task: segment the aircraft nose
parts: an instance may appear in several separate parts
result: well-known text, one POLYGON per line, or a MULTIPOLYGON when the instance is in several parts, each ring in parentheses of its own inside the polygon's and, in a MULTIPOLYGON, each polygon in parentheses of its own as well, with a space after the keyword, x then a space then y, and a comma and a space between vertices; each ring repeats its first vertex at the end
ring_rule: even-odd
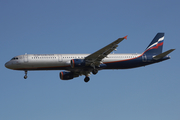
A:
POLYGON ((5 65, 6 68, 10 68, 10 64, 11 66, 10 62, 6 62, 5 65))

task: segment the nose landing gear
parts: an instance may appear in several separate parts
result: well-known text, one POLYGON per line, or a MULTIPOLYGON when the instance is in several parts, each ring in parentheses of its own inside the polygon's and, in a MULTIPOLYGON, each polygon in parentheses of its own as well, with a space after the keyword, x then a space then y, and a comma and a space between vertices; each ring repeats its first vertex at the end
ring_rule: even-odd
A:
POLYGON ((24 79, 27 79, 27 70, 25 70, 25 74, 24 79))

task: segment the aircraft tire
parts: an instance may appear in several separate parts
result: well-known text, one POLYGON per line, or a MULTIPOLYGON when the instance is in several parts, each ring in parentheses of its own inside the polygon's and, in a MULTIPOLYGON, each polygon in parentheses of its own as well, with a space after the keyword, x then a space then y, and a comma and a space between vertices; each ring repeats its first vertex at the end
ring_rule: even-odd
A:
POLYGON ((27 75, 26 76, 25 74, 24 79, 27 79, 27 75))
POLYGON ((93 69, 92 73, 94 74, 94 75, 98 73, 98 70, 97 69, 93 69))
POLYGON ((85 77, 84 79, 84 83, 85 81, 86 83, 91 79, 89 77, 85 77))

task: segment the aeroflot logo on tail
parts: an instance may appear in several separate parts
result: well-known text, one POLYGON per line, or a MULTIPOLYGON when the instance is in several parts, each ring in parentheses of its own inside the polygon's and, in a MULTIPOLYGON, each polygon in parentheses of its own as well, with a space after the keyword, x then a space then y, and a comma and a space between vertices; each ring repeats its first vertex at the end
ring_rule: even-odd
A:
POLYGON ((161 39, 160 37, 159 40, 147 48, 147 50, 156 49, 158 49, 158 47, 163 45, 164 35, 161 39))

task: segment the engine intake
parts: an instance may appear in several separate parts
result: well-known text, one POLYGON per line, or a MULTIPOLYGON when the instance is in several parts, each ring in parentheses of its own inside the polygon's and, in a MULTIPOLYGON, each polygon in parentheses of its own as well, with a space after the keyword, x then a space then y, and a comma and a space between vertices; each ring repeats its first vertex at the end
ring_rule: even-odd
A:
POLYGON ((72 59, 71 62, 71 66, 72 68, 79 67, 85 67, 85 60, 83 59, 72 59))
POLYGON ((63 80, 69 80, 74 78, 74 73, 72 72, 62 71, 64 72, 60 72, 59 76, 60 74, 60 79, 63 80))

